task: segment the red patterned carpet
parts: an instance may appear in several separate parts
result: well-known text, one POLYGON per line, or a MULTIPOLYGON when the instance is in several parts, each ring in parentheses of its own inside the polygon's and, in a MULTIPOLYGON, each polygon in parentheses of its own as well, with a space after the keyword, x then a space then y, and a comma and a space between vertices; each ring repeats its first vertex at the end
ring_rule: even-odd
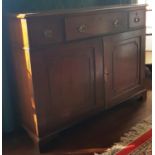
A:
POLYGON ((102 154, 95 153, 95 155, 152 155, 152 135, 151 116, 150 116, 129 130, 129 132, 123 135, 124 136, 120 138, 120 142, 117 143, 113 146, 105 151, 106 152, 100 153, 102 154))
POLYGON ((135 140, 131 143, 126 146, 125 148, 120 151, 121 152, 116 153, 116 155, 125 155, 130 154, 134 155, 132 154, 139 155, 151 155, 152 153, 152 145, 151 147, 152 141, 152 129, 149 129, 148 131, 135 140))

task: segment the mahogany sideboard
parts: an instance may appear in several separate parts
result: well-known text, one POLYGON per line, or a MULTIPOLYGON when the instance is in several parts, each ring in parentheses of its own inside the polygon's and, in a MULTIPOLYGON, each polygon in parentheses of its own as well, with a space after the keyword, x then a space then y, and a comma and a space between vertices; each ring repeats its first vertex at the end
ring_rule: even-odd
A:
POLYGON ((46 12, 14 14, 10 15, 10 31, 12 51, 12 55, 14 62, 15 75, 19 99, 18 103, 22 124, 32 138, 39 143, 40 149, 56 134, 68 127, 94 114, 105 110, 134 97, 146 97, 146 90, 144 87, 144 81, 145 77, 144 73, 145 31, 145 17, 146 5, 118 5, 120 6, 80 9, 66 10, 46 12))

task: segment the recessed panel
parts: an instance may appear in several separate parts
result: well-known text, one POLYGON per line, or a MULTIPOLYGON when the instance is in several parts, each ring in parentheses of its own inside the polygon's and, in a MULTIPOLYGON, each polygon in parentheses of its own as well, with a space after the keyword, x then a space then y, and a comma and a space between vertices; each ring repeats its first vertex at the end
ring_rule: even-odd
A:
POLYGON ((120 44, 119 45, 115 47, 115 49, 112 54, 113 54, 113 67, 112 65, 113 71, 113 89, 118 92, 121 91, 125 90, 135 85, 138 81, 138 66, 139 62, 138 53, 138 46, 136 42, 134 41, 132 42, 131 42, 120 44))

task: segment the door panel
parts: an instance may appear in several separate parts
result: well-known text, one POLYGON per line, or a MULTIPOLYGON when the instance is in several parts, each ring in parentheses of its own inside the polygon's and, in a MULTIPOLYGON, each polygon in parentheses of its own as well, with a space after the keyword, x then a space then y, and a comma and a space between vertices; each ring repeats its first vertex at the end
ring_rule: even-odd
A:
POLYGON ((31 54, 33 66, 32 71, 33 69, 34 88, 36 93, 36 97, 38 105, 39 122, 42 129, 42 133, 48 132, 48 130, 50 134, 50 129, 55 130, 66 124, 72 123, 85 116, 90 112, 99 107, 104 107, 103 94, 103 63, 102 40, 89 40, 91 41, 76 42, 68 44, 61 45, 61 47, 49 48, 43 51, 36 51, 31 54))
POLYGON ((113 81, 112 86, 115 92, 120 92, 133 87, 134 86, 138 84, 139 76, 139 45, 138 38, 133 38, 135 39, 129 39, 125 41, 123 41, 119 44, 115 46, 114 45, 114 49, 112 52, 112 62, 113 77, 112 75, 113 81))
POLYGON ((140 50, 142 49, 143 33, 140 31, 133 31, 135 32, 122 33, 117 35, 109 36, 104 38, 104 76, 105 80, 106 98, 106 107, 110 107, 123 101, 134 94, 135 93, 142 88, 143 82, 144 76, 143 78, 142 67, 143 67, 142 63, 144 56, 144 51, 140 50))

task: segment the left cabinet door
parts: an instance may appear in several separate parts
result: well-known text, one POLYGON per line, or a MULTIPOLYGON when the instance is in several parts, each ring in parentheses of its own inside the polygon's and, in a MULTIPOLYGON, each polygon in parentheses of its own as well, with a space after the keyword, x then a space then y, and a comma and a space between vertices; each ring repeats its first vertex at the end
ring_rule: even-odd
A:
POLYGON ((102 40, 93 40, 92 40, 62 44, 58 46, 54 47, 46 47, 46 49, 40 50, 32 51, 31 55, 33 79, 35 96, 36 96, 39 125, 41 129, 41 134, 47 133, 53 131, 53 132, 61 128, 63 128, 81 119, 91 113, 101 108, 99 107, 104 107, 103 94, 103 65, 102 44, 102 40))

